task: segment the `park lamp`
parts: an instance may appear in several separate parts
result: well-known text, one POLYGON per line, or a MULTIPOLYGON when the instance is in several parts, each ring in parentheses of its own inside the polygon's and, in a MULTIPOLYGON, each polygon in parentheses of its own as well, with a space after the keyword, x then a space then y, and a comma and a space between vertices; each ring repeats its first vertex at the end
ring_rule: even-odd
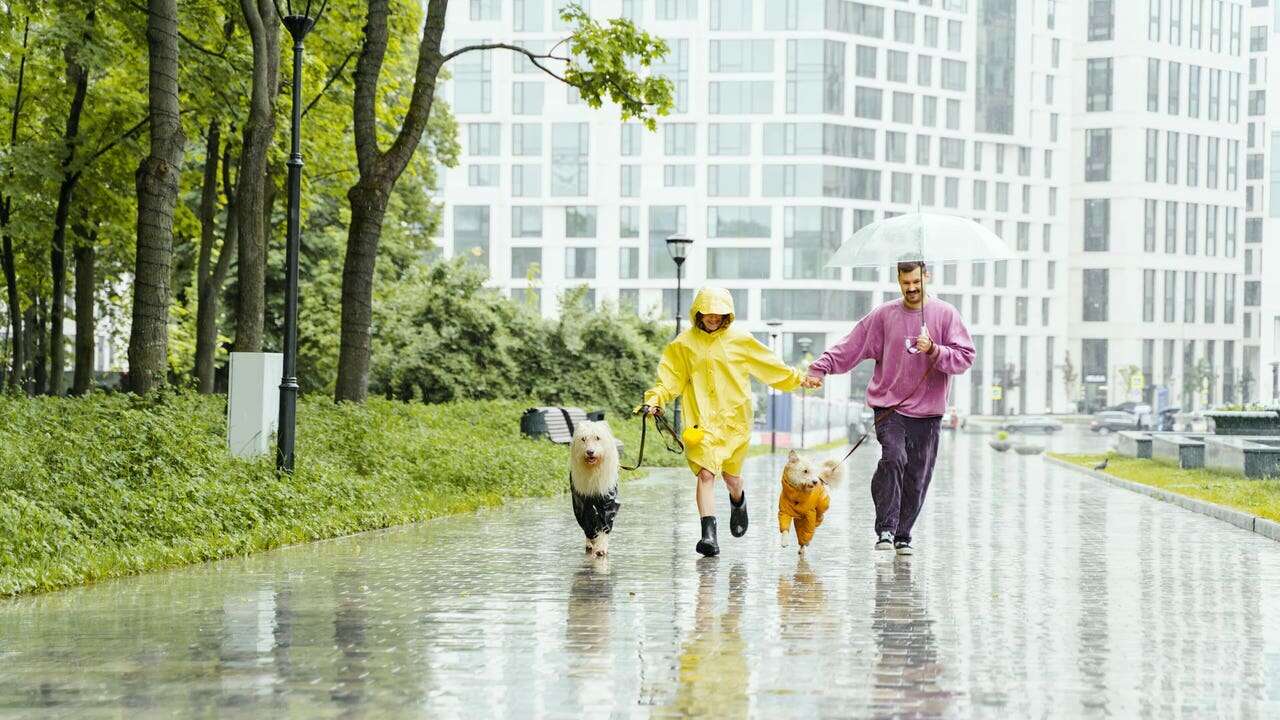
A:
POLYGON ((689 246, 693 243, 693 239, 684 235, 676 234, 666 238, 667 249, 671 257, 677 266, 682 266, 688 255, 689 246))

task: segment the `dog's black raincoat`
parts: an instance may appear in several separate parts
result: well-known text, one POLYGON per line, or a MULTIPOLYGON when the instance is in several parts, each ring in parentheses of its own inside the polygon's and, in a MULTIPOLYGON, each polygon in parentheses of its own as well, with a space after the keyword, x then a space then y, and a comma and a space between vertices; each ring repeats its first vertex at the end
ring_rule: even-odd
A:
POLYGON ((618 500, 618 489, 616 485, 606 495, 583 495, 576 491, 570 478, 570 487, 574 514, 587 539, 596 538, 601 532, 610 533, 620 507, 618 500))

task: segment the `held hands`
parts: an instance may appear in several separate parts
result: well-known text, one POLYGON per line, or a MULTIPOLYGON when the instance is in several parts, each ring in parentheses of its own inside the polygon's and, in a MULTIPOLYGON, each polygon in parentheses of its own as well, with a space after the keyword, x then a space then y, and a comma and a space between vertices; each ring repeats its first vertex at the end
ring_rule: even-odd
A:
POLYGON ((820 389, 823 385, 823 379, 815 376, 807 376, 801 380, 801 388, 806 389, 820 389))
POLYGON ((658 407, 658 406, 642 405, 639 410, 639 414, 650 416, 657 416, 662 415, 662 408, 658 407))

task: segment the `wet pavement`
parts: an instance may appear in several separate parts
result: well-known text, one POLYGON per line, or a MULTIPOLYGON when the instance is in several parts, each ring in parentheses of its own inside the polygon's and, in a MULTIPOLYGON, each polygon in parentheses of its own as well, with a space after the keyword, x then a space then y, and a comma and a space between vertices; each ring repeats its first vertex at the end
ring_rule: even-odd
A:
MULTIPOLYGON (((698 561, 691 480, 669 470, 623 486, 620 518, 607 561, 585 560, 567 497, 518 502, 490 511, 0 604, 0 716, 42 717, 668 717, 1280 717, 1280 543, 1027 457, 991 452, 983 435, 944 433, 934 483, 915 533, 919 554, 908 559, 871 551, 873 518, 867 483, 878 448, 860 449, 806 560, 779 545, 775 522, 778 460, 752 459, 747 471, 753 526, 742 540, 723 536, 721 557, 698 561)), ((1100 442, 1073 429, 1049 439, 1052 448, 1085 450, 1100 442)))

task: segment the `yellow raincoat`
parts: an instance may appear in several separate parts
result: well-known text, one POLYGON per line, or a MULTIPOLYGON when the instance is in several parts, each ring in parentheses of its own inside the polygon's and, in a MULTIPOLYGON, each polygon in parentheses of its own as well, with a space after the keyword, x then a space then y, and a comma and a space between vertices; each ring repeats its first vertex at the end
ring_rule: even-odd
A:
POLYGON ((811 541, 817 527, 821 524, 830 504, 829 494, 825 485, 820 483, 811 488, 801 489, 783 480, 781 484, 781 490, 778 503, 779 507, 778 517, 780 532, 787 533, 794 520, 797 539, 801 546, 807 546, 811 541))
POLYGON ((753 413, 749 378, 753 377, 784 392, 798 389, 803 377, 799 371, 786 365, 765 346, 748 333, 733 327, 734 309, 731 293, 723 288, 705 287, 698 292, 690 308, 691 327, 683 332, 665 348, 659 366, 655 386, 645 393, 644 404, 664 408, 678 395, 682 397, 683 424, 700 428, 705 434, 700 443, 686 445, 686 460, 694 474, 703 468, 717 474, 724 472, 739 476, 749 443, 753 413), (727 316, 720 328, 710 334, 700 327, 699 314, 719 314, 727 316))

